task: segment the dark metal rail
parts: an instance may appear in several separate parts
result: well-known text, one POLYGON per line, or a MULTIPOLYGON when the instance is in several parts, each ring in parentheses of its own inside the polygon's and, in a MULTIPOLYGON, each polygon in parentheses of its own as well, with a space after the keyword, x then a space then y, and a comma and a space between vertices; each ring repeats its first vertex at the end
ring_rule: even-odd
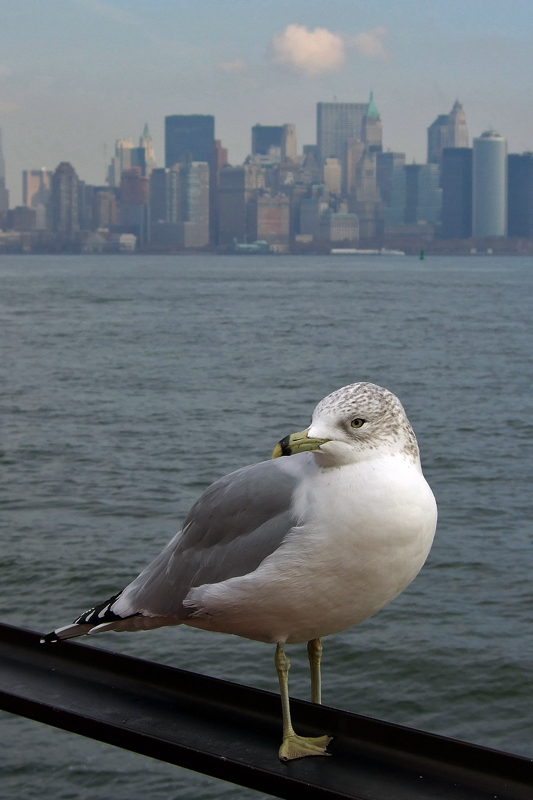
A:
POLYGON ((361 800, 494 800, 530 800, 533 796, 533 760, 523 758, 303 701, 292 700, 293 721, 298 732, 308 735, 333 734, 332 758, 308 758, 283 765, 277 758, 281 729, 280 701, 277 695, 72 642, 39 645, 39 634, 0 624, 0 708, 45 723, 288 800, 331 800, 345 798, 361 800))

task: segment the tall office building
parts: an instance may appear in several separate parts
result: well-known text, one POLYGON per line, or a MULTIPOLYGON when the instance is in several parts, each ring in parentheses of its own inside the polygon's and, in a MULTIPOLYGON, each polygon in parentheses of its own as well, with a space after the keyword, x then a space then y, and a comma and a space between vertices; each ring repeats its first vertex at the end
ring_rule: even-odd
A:
POLYGON ((505 236, 507 231, 507 142, 503 137, 493 130, 489 130, 473 140, 473 236, 477 238, 505 236))
POLYGON ((147 122, 144 127, 143 132, 139 140, 139 147, 144 150, 145 173, 148 178, 153 170, 157 166, 154 149, 153 140, 147 122))
POLYGON ((149 192, 149 179, 143 175, 140 167, 136 166, 123 171, 121 176, 120 189, 120 210, 119 217, 121 226, 137 236, 142 243, 148 239, 148 214, 149 192))
POLYGON ((466 239, 471 237, 472 233, 472 170, 473 152, 471 148, 463 148, 444 148, 442 154, 441 180, 442 192, 442 220, 441 237, 447 239, 466 239))
POLYGON ((209 164, 205 162, 199 162, 193 161, 184 167, 185 175, 185 188, 184 197, 185 201, 184 238, 184 248, 203 248, 209 244, 209 164))
POLYGON ((283 130, 283 126, 272 126, 262 125, 258 123, 251 130, 251 151, 252 155, 268 155, 271 148, 282 148, 283 130))
POLYGON ((397 152, 388 151, 377 153, 376 159, 376 179, 382 201, 386 206, 390 205, 392 197, 394 169, 405 165, 405 154, 397 152))
POLYGON ((427 130, 428 140, 428 148, 427 159, 428 163, 435 163, 440 164, 442 161, 442 153, 445 148, 456 147, 467 148, 469 143, 468 130, 465 113, 461 104, 456 100, 450 114, 439 115, 427 130))
POLYGON ((515 237, 533 238, 533 152, 527 152, 522 154, 509 154, 508 162, 508 236, 515 237))
POLYGON ((131 152, 134 147, 133 142, 129 139, 122 138, 115 141, 115 154, 110 163, 106 180, 110 187, 120 188, 122 172, 128 169, 132 166, 131 152))
POLYGON ((328 158, 325 159, 323 167, 323 181, 331 195, 341 196, 342 184, 342 168, 340 160, 337 158, 328 158))
POLYGON ((103 228, 107 228, 117 224, 117 210, 116 193, 109 187, 94 187, 92 199, 92 220, 94 229, 103 228))
POLYGON ((50 201, 52 231, 67 239, 73 239, 79 229, 79 213, 78 180, 77 173, 70 163, 62 162, 57 167, 52 177, 52 181, 50 201))
POLYGON ((291 123, 287 123, 282 126, 281 157, 282 162, 289 161, 296 162, 297 156, 297 147, 296 126, 291 123))
POLYGON ((5 185, 5 163, 3 155, 2 146, 2 132, 0 128, 0 212, 9 210, 9 193, 5 185))
POLYGON ((247 242, 249 222, 249 202, 264 186, 264 174, 259 165, 251 163, 241 166, 224 166, 220 173, 220 188, 219 227, 218 240, 221 245, 230 245, 235 238, 239 242, 247 242))
POLYGON ((220 173, 222 169, 228 162, 228 149, 223 147, 220 140, 215 140, 214 143, 212 161, 210 172, 210 199, 209 203, 210 211, 210 241, 214 244, 219 244, 219 218, 220 206, 219 201, 220 179, 220 173))
POLYGON ((317 145, 320 162, 323 164, 326 158, 331 157, 344 161, 346 144, 350 139, 363 139, 363 121, 367 111, 368 103, 356 103, 318 102, 317 107, 317 145))
POLYGON ((204 162, 211 166, 213 157, 215 122, 213 115, 173 115, 165 117, 165 166, 170 169, 175 163, 204 162))
POLYGON ((373 93, 371 90, 369 102, 363 119, 362 130, 362 137, 368 151, 377 153, 382 151, 382 125, 379 112, 374 101, 373 93))
POLYGON ((43 168, 36 170, 24 170, 22 174, 22 199, 24 205, 35 210, 36 216, 36 228, 41 230, 47 228, 47 209, 51 191, 52 172, 43 168))
POLYGON ((385 232, 391 234, 412 234, 421 235, 434 228, 440 222, 442 207, 442 190, 439 186, 439 166, 435 164, 412 164, 403 166, 398 165, 393 168, 393 184, 390 205, 384 209, 385 232))

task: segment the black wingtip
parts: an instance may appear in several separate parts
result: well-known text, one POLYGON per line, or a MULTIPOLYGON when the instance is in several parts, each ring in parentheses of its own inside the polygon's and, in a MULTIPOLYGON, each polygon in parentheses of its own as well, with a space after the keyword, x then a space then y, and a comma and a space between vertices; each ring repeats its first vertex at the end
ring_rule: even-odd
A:
POLYGON ((45 644, 54 643, 60 641, 60 637, 57 635, 55 631, 52 632, 47 634, 40 639, 40 644, 45 644))

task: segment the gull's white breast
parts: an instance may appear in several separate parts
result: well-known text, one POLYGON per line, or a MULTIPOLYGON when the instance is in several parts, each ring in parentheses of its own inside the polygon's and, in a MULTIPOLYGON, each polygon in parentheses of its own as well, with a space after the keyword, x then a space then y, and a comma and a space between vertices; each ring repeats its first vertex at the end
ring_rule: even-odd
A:
POLYGON ((302 482, 293 500, 301 523, 290 531, 280 547, 252 573, 216 584, 208 584, 191 590, 187 598, 199 611, 187 624, 267 642, 299 642, 325 636, 355 625, 375 613, 398 595, 416 576, 426 559, 434 536, 437 514, 435 500, 418 464, 402 455, 388 455, 336 468, 324 469, 302 482))

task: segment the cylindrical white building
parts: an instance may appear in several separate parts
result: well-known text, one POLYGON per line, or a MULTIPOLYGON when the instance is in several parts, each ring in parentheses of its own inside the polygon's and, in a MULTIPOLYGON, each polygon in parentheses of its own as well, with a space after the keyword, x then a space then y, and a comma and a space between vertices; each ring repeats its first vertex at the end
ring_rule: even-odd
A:
POLYGON ((507 141, 492 129, 473 139, 473 237, 478 238, 497 236, 505 236, 507 232, 507 141))

